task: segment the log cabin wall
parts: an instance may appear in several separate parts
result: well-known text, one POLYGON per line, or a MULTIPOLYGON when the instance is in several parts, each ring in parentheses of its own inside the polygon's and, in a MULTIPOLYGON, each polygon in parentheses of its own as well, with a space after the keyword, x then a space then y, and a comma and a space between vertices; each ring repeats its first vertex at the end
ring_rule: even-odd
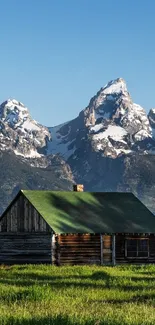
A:
POLYGON ((43 263, 51 263, 51 235, 46 233, 40 233, 4 233, 0 233, 0 264, 9 264, 7 265, 16 264, 22 264, 26 263, 26 264, 30 263, 34 264, 43 263))
POLYGON ((86 264, 100 264, 100 259, 101 255, 100 250, 100 235, 88 234, 69 234, 67 235, 60 235, 56 236, 56 245, 57 253, 56 264, 59 265, 64 265, 68 264, 72 265, 81 264, 79 265, 86 264))
POLYGON ((0 223, 1 223, 1 228, 0 232, 49 232, 52 230, 51 229, 44 219, 42 217, 32 205, 24 196, 24 195, 20 194, 20 195, 5 213, 0 223))
POLYGON ((111 236, 96 234, 70 234, 66 235, 56 235, 55 240, 54 250, 52 255, 55 256, 55 265, 74 265, 95 264, 99 265, 104 264, 106 265, 111 264, 112 258, 112 245, 111 236))
POLYGON ((20 194, 3 216, 1 221, 0 240, 0 264, 10 264, 33 263, 35 264, 40 263, 52 263, 51 248, 51 234, 52 230, 46 222, 42 217, 26 198, 21 194, 20 194))
POLYGON ((143 235, 135 234, 117 234, 116 237, 116 264, 140 264, 155 263, 155 238, 154 234, 146 235, 148 234, 143 235), (125 256, 125 243, 127 238, 138 239, 148 239, 148 257, 144 258, 143 257, 137 258, 129 258, 125 256))

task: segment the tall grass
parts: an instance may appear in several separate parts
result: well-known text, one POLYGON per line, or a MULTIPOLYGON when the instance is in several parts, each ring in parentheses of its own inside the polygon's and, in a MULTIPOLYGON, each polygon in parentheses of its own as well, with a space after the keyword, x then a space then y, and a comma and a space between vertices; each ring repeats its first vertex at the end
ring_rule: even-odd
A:
POLYGON ((155 266, 127 266, 105 267, 91 266, 59 267, 41 265, 37 266, 33 265, 21 265, 23 266, 0 267, 0 324, 9 325, 30 325, 34 324, 39 325, 51 324, 58 325, 130 325, 132 324, 137 325, 155 325, 155 266))

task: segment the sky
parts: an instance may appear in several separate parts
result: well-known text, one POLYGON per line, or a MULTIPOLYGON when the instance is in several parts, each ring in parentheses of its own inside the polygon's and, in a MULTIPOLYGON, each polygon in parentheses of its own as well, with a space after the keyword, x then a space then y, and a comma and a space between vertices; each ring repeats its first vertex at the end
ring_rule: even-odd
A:
POLYGON ((53 126, 75 118, 88 104, 97 91, 111 80, 120 77, 124 78, 133 101, 144 107, 148 113, 150 108, 155 107, 155 21, 154 17, 155 9, 155 0, 133 0, 46 0, 0 0, 0 103, 10 98, 23 102, 28 108, 33 118, 42 124, 48 126, 53 126))

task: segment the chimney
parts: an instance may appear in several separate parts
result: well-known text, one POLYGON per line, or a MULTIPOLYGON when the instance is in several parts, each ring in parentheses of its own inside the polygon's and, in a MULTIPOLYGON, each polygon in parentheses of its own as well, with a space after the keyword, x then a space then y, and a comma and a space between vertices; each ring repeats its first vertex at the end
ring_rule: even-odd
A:
POLYGON ((82 184, 75 184, 77 185, 73 185, 73 191, 79 192, 83 192, 84 190, 84 185, 82 184))

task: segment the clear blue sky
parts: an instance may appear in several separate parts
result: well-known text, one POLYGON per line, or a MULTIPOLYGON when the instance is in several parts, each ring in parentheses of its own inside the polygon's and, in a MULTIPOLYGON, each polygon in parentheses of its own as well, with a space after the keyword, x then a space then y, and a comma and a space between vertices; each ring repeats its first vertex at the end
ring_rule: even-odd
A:
POLYGON ((105 0, 4 0, 0 0, 0 102, 10 98, 14 98, 24 103, 29 109, 33 118, 45 125, 52 126, 76 117, 82 109, 86 107, 91 97, 110 80, 121 76, 126 80, 129 91, 134 101, 144 107, 146 111, 155 106, 155 7, 155 0, 105 0))

